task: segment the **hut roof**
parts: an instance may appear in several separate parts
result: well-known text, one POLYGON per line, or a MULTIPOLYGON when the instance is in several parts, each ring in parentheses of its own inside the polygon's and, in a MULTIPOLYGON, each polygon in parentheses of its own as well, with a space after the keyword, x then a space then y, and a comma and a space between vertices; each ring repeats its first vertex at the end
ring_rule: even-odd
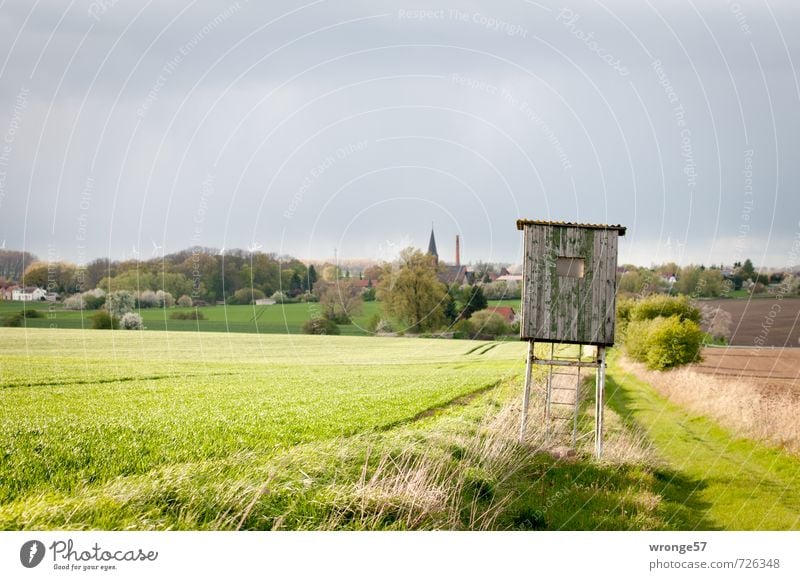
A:
POLYGON ((540 225, 566 227, 572 227, 596 229, 613 230, 618 231, 620 236, 624 236, 626 231, 626 227, 619 225, 591 224, 557 221, 540 220, 518 219, 516 223, 518 230, 522 230, 525 225, 540 225))

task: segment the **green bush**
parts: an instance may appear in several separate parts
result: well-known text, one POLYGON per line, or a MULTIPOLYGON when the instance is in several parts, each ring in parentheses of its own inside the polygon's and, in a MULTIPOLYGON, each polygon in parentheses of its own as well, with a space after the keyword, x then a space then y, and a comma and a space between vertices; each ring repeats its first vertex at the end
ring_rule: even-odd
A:
POLYGON ((627 298, 621 298, 617 300, 616 307, 616 336, 619 341, 623 341, 624 340, 628 325, 631 320, 631 312, 635 304, 634 300, 627 298))
POLYGON ((635 360, 646 363, 649 369, 662 370, 690 363, 698 360, 701 346, 703 342, 704 335, 696 321, 686 319, 682 320, 678 314, 667 317, 660 317, 650 320, 637 320, 630 323, 627 330, 625 345, 627 354, 635 360))
POLYGON ((681 321, 688 320, 699 324, 701 320, 701 310, 694 307, 686 296, 673 296, 654 294, 638 300, 627 299, 623 298, 617 301, 616 310, 616 334, 619 342, 627 342, 627 337, 629 326, 632 322, 653 320, 659 317, 666 318, 677 315, 681 321))
POLYGON ((97 311, 91 318, 91 325, 93 329, 119 329, 119 318, 110 314, 106 311, 97 311))
POLYGON ((265 293, 256 288, 243 288, 236 291, 232 297, 228 301, 229 304, 245 305, 252 304, 257 300, 265 299, 265 293))
POLYGON ((369 318, 366 324, 366 329, 370 332, 375 332, 378 325, 381 321, 381 317, 380 313, 376 312, 369 318))
POLYGON ((626 354, 632 359, 643 362, 646 361, 647 353, 650 345, 649 342, 652 325, 652 321, 648 320, 629 322, 626 330, 624 344, 626 354))
POLYGON ((204 313, 198 310, 193 310, 189 311, 175 311, 170 313, 169 318, 175 320, 206 320, 204 313))
POLYGON ((490 336, 494 337, 511 333, 511 327, 501 315, 491 310, 482 310, 472 314, 470 319, 477 334, 490 336))
POLYGON ((310 319, 304 323, 302 329, 305 334, 326 335, 340 335, 340 330, 336 324, 336 323, 329 319, 324 317, 316 317, 310 319))
POLYGON ((35 309, 27 309, 19 311, 18 313, 9 316, 3 320, 3 326, 8 327, 20 327, 24 325, 24 320, 32 318, 42 318, 44 317, 43 313, 35 309))
POLYGON ((693 362, 698 359, 704 335, 696 321, 686 319, 682 321, 676 314, 671 317, 653 321, 653 326, 650 337, 651 346, 647 354, 647 366, 652 369, 661 370, 693 362))
POLYGON ((21 313, 17 313, 8 317, 3 320, 3 326, 8 327, 19 327, 23 326, 24 318, 21 313))
POLYGON ((471 339, 475 334, 475 329, 474 325, 471 320, 465 319, 461 319, 453 325, 452 329, 454 333, 454 338, 461 339, 471 339))
POLYGON ((668 318, 672 316, 678 316, 681 321, 689 320, 699 324, 701 320, 701 314, 700 310, 692 305, 687 296, 676 296, 661 295, 655 294, 633 303, 630 314, 630 321, 641 320, 651 320, 659 317, 668 318))
POLYGON ((86 310, 95 310, 100 308, 105 305, 106 299, 105 295, 100 296, 94 295, 89 292, 83 294, 84 308, 86 310))

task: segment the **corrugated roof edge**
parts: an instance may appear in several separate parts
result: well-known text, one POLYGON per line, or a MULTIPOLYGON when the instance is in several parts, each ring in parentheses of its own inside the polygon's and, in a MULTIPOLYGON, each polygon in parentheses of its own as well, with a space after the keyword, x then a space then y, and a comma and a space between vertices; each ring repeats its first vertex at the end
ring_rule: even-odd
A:
POLYGON ((624 236, 626 232, 626 227, 620 225, 590 224, 570 222, 563 222, 540 220, 518 219, 516 223, 518 230, 522 230, 525 225, 542 225, 568 227, 574 227, 598 229, 618 230, 619 236, 624 236))

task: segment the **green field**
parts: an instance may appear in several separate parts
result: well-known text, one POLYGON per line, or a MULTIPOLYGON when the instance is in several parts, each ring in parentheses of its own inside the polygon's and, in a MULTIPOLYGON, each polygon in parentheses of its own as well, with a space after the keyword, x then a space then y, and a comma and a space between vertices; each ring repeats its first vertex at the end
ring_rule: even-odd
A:
MULTIPOLYGON (((645 463, 595 462, 588 458, 564 465, 540 450, 542 431, 532 424, 527 445, 518 444, 519 397, 524 351, 522 343, 393 338, 294 336, 243 334, 5 329, 0 331, 0 529, 585 529, 676 528, 687 521, 671 518, 673 504, 648 502, 656 481, 645 463)), ((618 428, 608 443, 625 442, 625 429, 618 428)))
MULTIPOLYGON (((0 529, 677 529, 691 524, 671 501, 653 501, 658 481, 639 453, 597 464, 589 456, 563 464, 541 450, 543 431, 533 420, 525 446, 518 443, 519 397, 524 351, 521 343, 392 338, 291 336, 243 334, 4 329, 0 331, 0 450, 0 529)), ((610 414, 609 449, 637 448, 610 414)))
MULTIPOLYGON (((639 530, 733 529, 797 529, 800 500, 795 484, 800 474, 800 461, 777 450, 734 437, 707 419, 693 416, 663 400, 646 384, 610 366, 605 457, 600 462, 591 457, 592 440, 583 440, 575 457, 564 462, 546 451, 559 443, 543 429, 541 399, 535 395, 525 444, 518 442, 519 407, 524 348, 522 343, 410 338, 81 330, 0 328, 0 529, 590 529, 639 530)), ((581 422, 587 430, 592 423, 592 401, 587 397, 581 422)))
POLYGON ((255 335, 242 334, 4 329, 0 333, 0 440, 4 454, 0 474, 0 527, 15 527, 33 500, 45 494, 63 497, 117 479, 146 474, 165 466, 226 458, 239 453, 273 454, 299 444, 347 436, 369 430, 386 429, 457 398, 495 384, 510 373, 519 373, 522 345, 417 339, 255 335))
MULTIPOLYGON (((143 309, 139 311, 148 330, 235 332, 274 334, 299 334, 303 324, 315 314, 318 305, 313 303, 282 304, 265 306, 243 305, 219 305, 198 308, 205 320, 175 320, 168 318, 172 312, 192 312, 191 308, 143 309)), ((26 321, 28 328, 57 328, 72 329, 91 328, 91 317, 96 311, 75 311, 63 310, 60 304, 50 305, 46 303, 25 304, 18 302, 0 301, 0 319, 21 312, 23 307, 35 309, 45 315, 40 318, 30 318, 26 321)), ((354 323, 340 326, 341 335, 368 335, 366 328, 369 319, 379 312, 379 303, 366 301, 359 315, 353 317, 354 323)))
MULTIPOLYGON (((294 304, 261 306, 249 305, 222 305, 201 307, 197 309, 204 316, 205 320, 175 320, 168 318, 172 312, 192 312, 189 308, 143 309, 139 311, 148 330, 197 331, 275 334, 298 334, 302 332, 302 325, 319 311, 316 303, 296 303, 294 304)), ((51 328, 72 329, 91 328, 91 317, 96 311, 75 311, 63 310, 60 304, 0 301, 0 320, 17 313, 26 308, 33 308, 42 314, 42 318, 28 318, 25 324, 30 328, 51 328)), ((367 330, 369 320, 377 314, 390 319, 395 330, 404 330, 403 324, 386 316, 382 311, 380 302, 364 302, 360 313, 353 317, 353 324, 340 325, 341 335, 367 336, 373 334, 367 330)), ((488 301, 490 306, 511 306, 518 312, 519 300, 488 301)))

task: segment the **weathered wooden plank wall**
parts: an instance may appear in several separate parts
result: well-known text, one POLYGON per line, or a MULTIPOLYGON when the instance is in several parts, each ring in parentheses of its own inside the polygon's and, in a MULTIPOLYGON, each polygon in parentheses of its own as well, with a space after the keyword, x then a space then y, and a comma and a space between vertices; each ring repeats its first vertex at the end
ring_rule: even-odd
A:
POLYGON ((617 246, 618 231, 611 229, 605 229, 533 224, 525 224, 524 228, 523 297, 521 328, 521 338, 541 341, 564 342, 603 345, 613 345, 614 337, 617 246), (585 261, 583 278, 557 275, 558 257, 581 258, 585 261))

